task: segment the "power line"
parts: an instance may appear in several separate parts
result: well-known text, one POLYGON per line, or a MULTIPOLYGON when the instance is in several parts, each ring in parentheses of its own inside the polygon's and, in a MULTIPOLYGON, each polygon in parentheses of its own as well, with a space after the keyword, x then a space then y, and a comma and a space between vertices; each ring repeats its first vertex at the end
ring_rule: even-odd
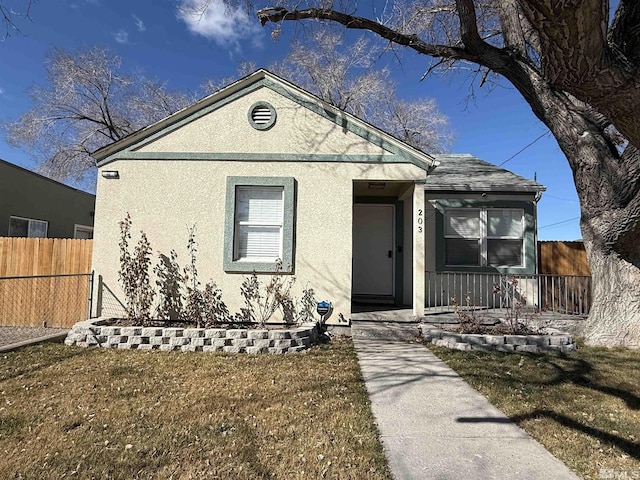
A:
POLYGON ((561 224, 567 223, 573 221, 577 220, 581 217, 577 217, 573 218, 562 221, 547 225, 539 227, 538 226, 538 230, 549 227, 555 226, 561 224))
POLYGON ((545 136, 546 136, 551 133, 549 132, 551 131, 547 131, 545 132, 530 143, 517 152, 506 160, 502 162, 502 163, 497 166, 501 167, 502 166, 533 145, 545 136))
POLYGON ((556 199, 568 202, 577 203, 579 203, 578 200, 571 199, 559 197, 549 194, 545 192, 544 195, 544 197, 556 199))

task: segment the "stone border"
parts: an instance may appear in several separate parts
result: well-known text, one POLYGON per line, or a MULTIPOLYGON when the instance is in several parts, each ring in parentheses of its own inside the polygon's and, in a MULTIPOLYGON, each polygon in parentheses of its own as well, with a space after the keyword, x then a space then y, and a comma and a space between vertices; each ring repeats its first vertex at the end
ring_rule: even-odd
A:
POLYGON ((245 353, 253 354, 264 353, 280 354, 305 350, 318 342, 318 332, 316 323, 310 323, 290 329, 235 329, 213 328, 171 328, 134 326, 128 327, 104 325, 106 319, 95 319, 75 324, 65 339, 65 345, 76 345, 82 347, 97 346, 105 348, 171 351, 193 352, 197 351, 210 352, 245 353))
POLYGON ((571 334, 562 332, 544 335, 500 335, 478 334, 465 334, 453 332, 436 328, 431 325, 421 324, 420 329, 423 339, 428 343, 447 348, 465 351, 472 350, 529 353, 559 352, 564 353, 576 350, 576 345, 571 334))

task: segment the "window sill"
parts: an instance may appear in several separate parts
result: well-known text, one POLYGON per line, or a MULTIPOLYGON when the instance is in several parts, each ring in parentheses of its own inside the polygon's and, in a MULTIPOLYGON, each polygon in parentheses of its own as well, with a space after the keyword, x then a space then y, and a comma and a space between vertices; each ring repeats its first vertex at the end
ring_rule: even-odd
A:
POLYGON ((241 259, 242 260, 236 260, 229 262, 225 262, 224 269, 225 273, 241 273, 245 274, 258 273, 270 273, 293 274, 293 268, 289 265, 283 265, 277 272, 276 265, 276 261, 261 261, 241 259))

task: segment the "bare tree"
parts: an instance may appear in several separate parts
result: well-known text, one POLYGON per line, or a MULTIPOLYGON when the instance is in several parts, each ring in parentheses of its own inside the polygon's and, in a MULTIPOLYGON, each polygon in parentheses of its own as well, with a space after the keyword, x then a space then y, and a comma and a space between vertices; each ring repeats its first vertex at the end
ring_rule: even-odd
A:
POLYGON ((21 31, 17 22, 21 20, 30 19, 30 12, 32 4, 34 0, 29 0, 23 1, 16 9, 9 5, 13 2, 10 0, 0 2, 0 18, 4 28, 4 33, 0 39, 3 41, 10 37, 12 33, 20 33, 21 31))
POLYGON ((375 66, 382 53, 381 49, 362 35, 351 44, 345 44, 343 35, 330 29, 313 29, 306 37, 306 42, 294 42, 290 52, 284 60, 272 68, 276 73, 315 94, 327 102, 359 117, 417 148, 427 152, 436 153, 445 151, 451 146, 453 136, 447 117, 438 110, 435 100, 424 98, 409 101, 397 99, 396 86, 390 76, 389 69, 375 66))
MULTIPOLYGON (((268 67, 273 72, 317 96, 328 103, 355 115, 417 148, 427 152, 436 153, 446 151, 453 141, 453 136, 447 117, 440 112, 434 100, 425 98, 410 101, 398 100, 396 93, 396 84, 391 80, 389 69, 376 67, 376 62, 382 53, 380 48, 362 36, 350 45, 344 43, 343 35, 327 29, 316 29, 307 33, 306 42, 294 42, 289 53, 285 59, 268 67)), ((216 81, 208 80, 202 87, 208 91, 215 91, 232 82, 235 78, 231 77, 216 81)), ((242 63, 237 76, 244 76, 255 70, 255 63, 242 63)))
POLYGON ((284 22, 308 20, 341 24, 347 28, 365 31, 389 42, 390 48, 405 48, 434 59, 431 69, 475 66, 476 74, 482 76, 497 75, 511 83, 529 104, 537 118, 549 128, 565 155, 572 170, 581 207, 581 228, 593 275, 593 303, 585 330, 586 339, 590 344, 640 346, 640 179, 640 123, 636 120, 640 105, 640 3, 633 0, 620 0, 613 19, 609 19, 609 2, 604 0, 561 1, 529 0, 441 0, 399 1, 385 3, 385 9, 374 17, 359 16, 356 6, 350 2, 330 4, 321 2, 302 9, 285 1, 277 1, 257 13, 262 24, 273 23, 278 33, 284 22))
POLYGON ((213 93, 227 86, 241 78, 253 73, 257 68, 254 62, 241 62, 238 67, 235 75, 233 75, 219 79, 206 79, 201 86, 202 90, 207 94, 213 93))
POLYGON ((95 47, 77 52, 54 50, 48 58, 46 71, 48 82, 46 87, 35 87, 30 91, 33 107, 15 121, 3 124, 9 144, 29 151, 39 163, 39 171, 55 179, 81 181, 96 166, 90 153, 103 146, 113 142, 190 104, 194 99, 191 95, 168 91, 164 84, 138 75, 126 75, 121 72, 121 59, 102 48, 95 47))

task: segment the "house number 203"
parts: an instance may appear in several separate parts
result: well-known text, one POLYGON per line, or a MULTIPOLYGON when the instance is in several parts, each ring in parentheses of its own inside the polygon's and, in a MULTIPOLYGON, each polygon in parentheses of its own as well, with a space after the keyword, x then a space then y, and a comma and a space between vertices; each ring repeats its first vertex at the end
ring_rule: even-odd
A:
POLYGON ((418 233, 422 233, 423 231, 423 221, 424 223, 423 215, 423 211, 422 209, 418 209, 417 222, 418 233))

